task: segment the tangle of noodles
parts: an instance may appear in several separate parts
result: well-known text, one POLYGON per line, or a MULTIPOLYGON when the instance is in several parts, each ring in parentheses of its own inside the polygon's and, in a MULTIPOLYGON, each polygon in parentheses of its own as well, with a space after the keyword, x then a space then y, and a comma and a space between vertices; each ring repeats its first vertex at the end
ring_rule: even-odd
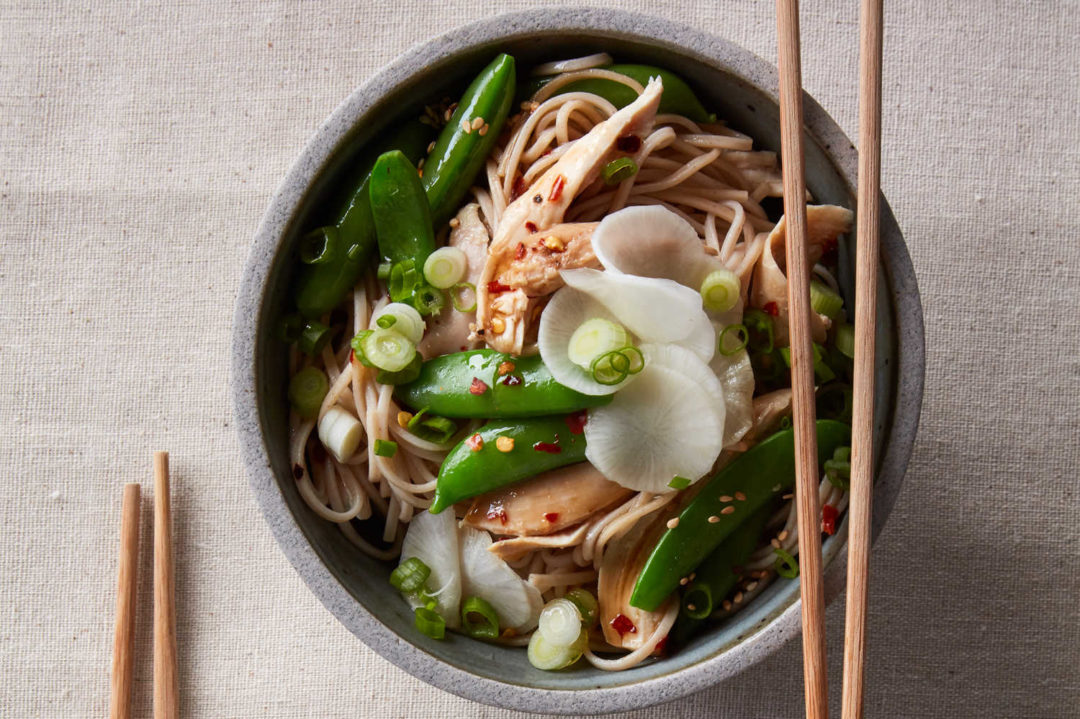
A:
MULTIPOLYGON (((430 506, 439 468, 450 446, 474 431, 478 423, 468 423, 446 447, 419 438, 398 423, 399 408, 389 386, 377 385, 373 371, 352 359, 349 342, 354 333, 375 327, 371 317, 389 301, 373 270, 353 291, 344 335, 315 358, 303 358, 295 348, 290 358, 291 374, 311 364, 326 372, 331 387, 319 411, 319 419, 334 406, 351 413, 363 426, 366 445, 344 464, 330 457, 313 431, 318 422, 291 416, 290 457, 300 496, 320 517, 335 523, 348 540, 366 554, 384 561, 397 557, 405 529, 412 516, 430 506), (381 517, 383 547, 361 536, 352 521, 381 517), (374 454, 376 439, 396 441, 399 450, 390 458, 374 454)), ((752 139, 719 123, 696 123, 680 115, 662 114, 632 157, 640 170, 614 187, 597 180, 582 191, 566 212, 568 222, 590 222, 631 205, 662 205, 685 219, 697 230, 709 253, 719 256, 748 284, 750 269, 761 255, 767 234, 774 227, 760 203, 763 198, 783 196, 776 153, 752 150, 752 139)), ((494 151, 472 192, 490 234, 496 228, 518 182, 530 183, 561 157, 574 142, 617 110, 607 99, 582 91, 553 95, 556 90, 579 79, 604 78, 622 83, 640 94, 643 88, 634 80, 598 67, 557 74, 509 123, 508 140, 494 151)), ((550 600, 580 585, 593 590, 606 546, 676 499, 677 492, 655 495, 641 491, 615 507, 587 520, 571 546, 530 551, 508 563, 550 600)), ((778 546, 794 555, 798 552, 795 502, 789 497, 768 524, 773 538, 756 550, 746 564, 747 579, 736 596, 743 604, 769 585, 778 546)), ((617 651, 595 633, 585 656, 592 665, 603 670, 626 670, 650 656, 675 623, 679 602, 670 600, 657 626, 637 649, 613 660, 594 653, 617 651)), ((847 502, 847 493, 822 480, 821 501, 843 511, 847 502)), ((836 290, 834 276, 820 263, 814 269, 814 275, 836 290)), ((500 642, 517 647, 528 643, 528 635, 502 638, 500 642)), ((722 615, 738 610, 727 601, 722 615)))

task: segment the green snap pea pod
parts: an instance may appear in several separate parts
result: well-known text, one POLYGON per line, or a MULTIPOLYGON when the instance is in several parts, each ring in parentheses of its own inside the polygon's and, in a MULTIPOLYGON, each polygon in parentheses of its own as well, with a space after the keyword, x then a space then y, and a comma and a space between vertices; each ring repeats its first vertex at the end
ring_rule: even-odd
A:
POLYGON ((548 470, 584 461, 586 444, 579 418, 564 415, 523 419, 493 420, 457 445, 448 453, 439 471, 434 499, 429 511, 437 513, 458 502, 528 478, 548 470))
POLYGON ((691 582, 683 596, 681 611, 673 631, 675 639, 678 643, 686 642, 708 618, 735 586, 739 578, 736 568, 744 564, 755 549, 773 508, 767 503, 736 528, 695 570, 695 580, 691 582))
POLYGON ((476 77, 463 94, 447 125, 440 134, 423 168, 423 185, 427 193, 433 220, 439 227, 452 216, 494 147, 514 101, 515 87, 515 62, 512 56, 501 53, 476 77))
POLYGON ((557 382, 538 355, 516 358, 487 348, 444 355, 425 362, 416 381, 396 387, 395 394, 398 400, 415 409, 427 408, 434 415, 455 418, 493 418, 538 416, 572 412, 609 403, 613 396, 589 396, 571 389, 557 382))
MULTIPOLYGON (((680 578, 687 576, 741 524, 763 506, 793 485, 795 472, 794 449, 794 431, 789 429, 776 433, 738 457, 714 475, 680 514, 676 527, 665 531, 647 559, 631 596, 630 605, 649 611, 655 610, 679 585, 680 578), (745 500, 731 499, 737 496, 746 496, 745 500), (717 521, 709 522, 710 517, 716 517, 717 521)), ((831 456, 837 447, 849 442, 850 427, 832 420, 818 420, 817 425, 818 465, 831 456)))
POLYGON ((401 151, 393 150, 379 156, 371 173, 370 190, 370 203, 380 253, 384 261, 394 264, 411 260, 414 267, 421 271, 427 258, 435 249, 434 233, 427 198, 415 167, 401 151))
MULTIPOLYGON (((663 91, 658 112, 683 115, 696 122, 706 122, 715 121, 715 115, 711 115, 704 107, 688 84, 676 74, 662 68, 636 64, 615 64, 604 69, 630 77, 645 87, 651 77, 659 76, 663 84, 663 91)), ((637 99, 637 93, 626 85, 613 80, 594 78, 575 81, 558 89, 554 94, 562 94, 570 92, 589 92, 605 98, 618 108, 624 107, 637 99)), ((531 85, 530 97, 552 78, 544 78, 531 85)))
MULTIPOLYGON (((338 305, 357 283, 364 270, 368 268, 371 252, 375 244, 375 232, 369 199, 370 169, 373 163, 370 158, 359 165, 360 170, 354 174, 355 188, 340 210, 336 224, 338 238, 329 257, 317 264, 304 264, 294 285, 296 306, 306 318, 317 319, 338 305)), ((418 121, 409 121, 382 146, 387 149, 399 149, 410 160, 419 161, 434 133, 431 127, 418 121)))

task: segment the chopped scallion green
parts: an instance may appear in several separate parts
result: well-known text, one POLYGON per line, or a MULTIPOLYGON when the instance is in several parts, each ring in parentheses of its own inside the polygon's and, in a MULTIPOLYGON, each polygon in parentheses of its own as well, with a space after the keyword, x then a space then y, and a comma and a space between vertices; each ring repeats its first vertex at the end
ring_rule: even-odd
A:
POLYGON ((332 335, 331 328, 315 320, 311 320, 306 323, 303 329, 298 340, 298 346, 301 351, 310 356, 318 355, 328 343, 332 335))
POLYGON ((718 349, 721 354, 725 356, 730 356, 746 348, 749 341, 749 333, 747 327, 742 324, 733 324, 725 327, 721 332, 718 339, 718 349))
POLYGON ((833 319, 838 315, 843 306, 843 298, 820 280, 812 280, 809 287, 811 308, 817 313, 833 319))
POLYGON ((315 229, 303 236, 300 241, 299 250, 300 259, 305 264, 322 264, 330 261, 337 252, 337 247, 339 240, 339 233, 336 226, 327 226, 315 229))
POLYGON ((705 278, 700 288, 704 306, 708 310, 716 312, 725 312, 733 308, 739 300, 741 287, 738 277, 735 273, 727 269, 720 269, 712 272, 705 278))
POLYGON ((461 611, 462 629, 469 637, 484 639, 496 639, 499 634, 499 627, 498 616, 490 603, 478 596, 473 596, 464 600, 461 611))
POLYGON ((363 337, 361 341, 361 348, 366 359, 377 368, 391 372, 397 372, 406 368, 416 358, 416 346, 402 334, 393 329, 384 329, 380 328, 363 337))
POLYGON ((296 373, 289 382, 288 395, 293 407, 302 418, 309 419, 316 417, 329 388, 329 383, 326 374, 321 370, 315 367, 309 366, 296 373))
POLYGON ((679 476, 675 476, 668 484, 669 487, 676 490, 681 490, 691 486, 691 480, 685 477, 679 476))
POLYGON ((376 320, 376 324, 379 328, 386 329, 392 327, 397 322, 397 318, 391 314, 386 314, 381 316, 376 320))
POLYGON ((682 607, 683 614, 693 619, 705 619, 712 613, 714 605, 710 586, 703 582, 696 582, 691 585, 683 596, 682 607))
POLYGON ((442 616, 433 610, 426 607, 418 607, 415 611, 415 624, 418 630, 424 635, 434 639, 443 639, 445 636, 446 624, 442 616))
POLYGON ((608 163, 603 169, 601 174, 605 184, 611 186, 616 185, 634 176, 638 170, 636 163, 632 157, 620 157, 608 163))
POLYGON ((434 287, 440 289, 448 289, 463 279, 467 270, 467 257, 463 251, 455 247, 442 247, 431 253, 425 261, 423 271, 426 281, 434 287))
POLYGON ((452 304, 455 310, 462 312, 472 312, 476 310, 476 289, 475 285, 469 282, 459 282, 450 288, 449 293, 452 304), (466 304, 461 295, 463 290, 472 292, 472 300, 471 304, 466 304))
POLYGON ((389 458, 393 457, 396 454, 398 447, 397 443, 391 440, 376 439, 374 442, 373 451, 378 456, 389 458))
POLYGON ((788 552, 781 548, 774 548, 774 553, 777 557, 774 567, 779 576, 789 579, 793 579, 799 576, 799 566, 797 560, 788 552))
POLYGON ((825 475, 829 482, 834 486, 845 491, 850 488, 850 479, 851 467, 850 463, 851 449, 849 446, 840 446, 834 452, 832 458, 824 462, 824 467, 825 475))
POLYGON ((403 562, 391 572, 389 581, 394 588, 405 593, 412 593, 421 590, 431 573, 430 568, 421 560, 417 557, 411 557, 403 562))
POLYGON ((843 323, 836 326, 834 341, 836 349, 842 354, 850 359, 854 359, 855 349, 855 335, 853 325, 843 323))

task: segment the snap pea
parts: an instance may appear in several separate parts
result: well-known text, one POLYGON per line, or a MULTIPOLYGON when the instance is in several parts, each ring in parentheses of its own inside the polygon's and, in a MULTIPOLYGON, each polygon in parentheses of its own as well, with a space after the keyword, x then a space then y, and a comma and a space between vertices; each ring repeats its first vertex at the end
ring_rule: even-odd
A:
POLYGON ((399 150, 392 150, 379 156, 371 173, 369 192, 371 211, 375 227, 379 250, 382 260, 393 265, 410 260, 416 270, 421 271, 427 258, 435 249, 435 240, 428 202, 415 166, 399 150))
POLYGON ((557 382, 538 355, 518 358, 488 349, 482 349, 444 355, 424 362, 417 380, 396 387, 395 396, 399 401, 415 409, 426 408, 435 415, 454 418, 485 418, 528 417, 572 412, 609 403, 613 396, 589 396, 571 389, 557 382))
POLYGON ((696 629, 701 626, 725 597, 729 594, 739 580, 739 575, 734 569, 744 564, 756 547, 765 525, 773 508, 767 503, 736 528, 695 570, 695 578, 683 596, 681 611, 673 632, 676 641, 681 643, 694 634, 696 629))
MULTIPOLYGON (((794 483, 794 433, 791 429, 776 433, 734 460, 714 475, 682 511, 674 528, 666 530, 650 554, 635 585, 630 601, 631 605, 649 611, 655 610, 679 585, 679 579, 688 575, 747 518, 794 483), (738 496, 746 496, 745 500, 731 499, 738 496)), ((831 456, 836 447, 849 442, 850 427, 832 420, 818 420, 817 425, 818 465, 831 456)))
MULTIPOLYGON (((716 117, 707 111, 688 84, 677 75, 667 70, 652 66, 636 64, 614 64, 604 69, 624 75, 635 80, 644 87, 652 77, 659 76, 663 84, 663 90, 658 113, 670 113, 682 115, 696 122, 708 122, 715 121, 716 117)), ((589 92, 605 98, 618 108, 624 107, 637 99, 637 93, 629 87, 617 81, 599 78, 593 78, 572 82, 558 89, 556 95, 571 92, 589 92)), ((544 78, 532 83, 529 98, 552 78, 544 78)))
POLYGON ((463 94, 447 125, 440 134, 423 168, 423 184, 430 204, 432 219, 437 226, 447 221, 455 211, 493 148, 513 104, 515 89, 515 62, 512 56, 501 53, 476 77, 463 94), (481 121, 478 127, 473 126, 478 117, 481 121))
MULTIPOLYGON (((304 316, 310 319, 318 318, 336 307, 356 284, 368 264, 375 241, 375 232, 369 200, 370 169, 374 162, 370 158, 358 164, 361 169, 354 176, 355 188, 337 216, 336 226, 338 238, 329 257, 317 264, 304 264, 294 284, 296 306, 304 316)), ((385 149, 398 149, 411 160, 419 161, 432 137, 433 128, 416 120, 407 122, 396 132, 390 136, 384 145, 385 149)))
POLYGON ((443 462, 438 475, 436 489, 430 512, 437 513, 458 502, 528 478, 543 472, 585 460, 585 436, 580 431, 580 420, 572 416, 549 416, 536 418, 492 420, 453 448, 443 462))

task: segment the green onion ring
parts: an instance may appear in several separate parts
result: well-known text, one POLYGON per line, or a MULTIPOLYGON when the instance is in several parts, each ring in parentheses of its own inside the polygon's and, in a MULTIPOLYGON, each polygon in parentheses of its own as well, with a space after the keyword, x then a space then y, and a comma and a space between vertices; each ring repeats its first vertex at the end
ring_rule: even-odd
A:
POLYGON ((721 354, 725 356, 730 356, 746 348, 749 341, 749 332, 746 326, 742 324, 733 324, 725 327, 721 332, 718 339, 718 349, 721 354), (740 336, 741 340, 737 346, 733 347, 725 347, 725 338, 733 333, 740 336))

